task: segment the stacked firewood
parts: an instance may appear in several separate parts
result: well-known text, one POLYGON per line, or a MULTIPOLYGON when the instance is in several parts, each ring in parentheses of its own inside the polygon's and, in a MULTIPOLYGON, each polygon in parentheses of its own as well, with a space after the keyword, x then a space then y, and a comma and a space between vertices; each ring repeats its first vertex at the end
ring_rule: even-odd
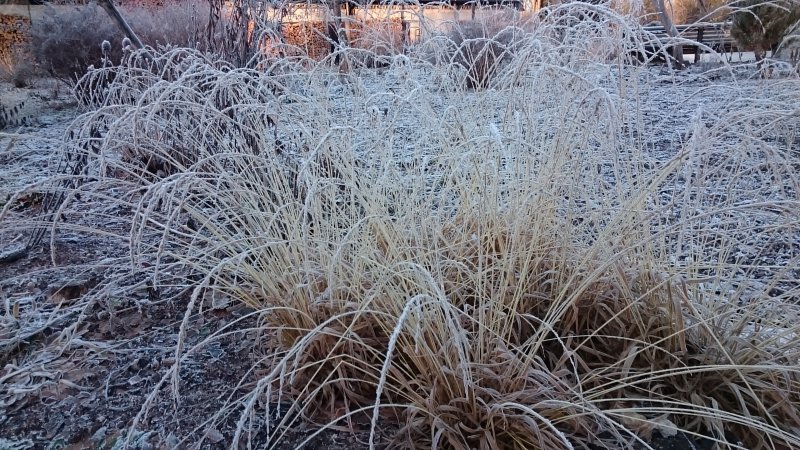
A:
POLYGON ((23 16, 0 14, 0 61, 11 61, 16 57, 15 52, 22 48, 27 38, 31 23, 29 17, 23 16))
POLYGON ((404 32, 403 23, 400 18, 389 18, 391 19, 371 20, 361 20, 349 22, 347 28, 350 45, 357 48, 387 51, 393 53, 401 51, 404 43, 403 36, 404 32))
POLYGON ((330 42, 327 37, 327 24, 323 21, 306 21, 302 22, 291 22, 283 23, 281 27, 282 34, 284 41, 287 45, 296 47, 304 54, 313 59, 319 60, 330 54, 330 42))

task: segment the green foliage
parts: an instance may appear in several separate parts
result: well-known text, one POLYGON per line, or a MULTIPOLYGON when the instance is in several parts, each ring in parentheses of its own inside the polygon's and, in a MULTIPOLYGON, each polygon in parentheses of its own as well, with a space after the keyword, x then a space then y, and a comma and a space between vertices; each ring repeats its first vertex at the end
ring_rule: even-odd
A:
POLYGON ((773 50, 781 41, 793 24, 800 20, 800 3, 795 0, 781 0, 766 2, 762 0, 748 0, 744 2, 738 2, 733 6, 738 7, 733 14, 733 24, 731 33, 741 47, 755 52, 757 60, 763 59, 767 51, 773 50))

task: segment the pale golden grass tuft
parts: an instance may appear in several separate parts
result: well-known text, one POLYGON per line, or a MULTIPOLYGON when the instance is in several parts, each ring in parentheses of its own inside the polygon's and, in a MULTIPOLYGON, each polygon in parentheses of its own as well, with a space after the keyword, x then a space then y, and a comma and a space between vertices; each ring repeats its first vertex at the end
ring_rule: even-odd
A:
MULTIPOLYGON (((96 110, 81 117, 75 127, 101 129, 101 151, 90 160, 91 172, 129 193, 133 209, 131 263, 159 286, 196 282, 183 329, 203 303, 201 293, 211 289, 261 311, 264 331, 274 333, 257 385, 242 401, 235 441, 252 439, 257 413, 273 414, 276 402, 289 400, 293 406, 270 431, 274 446, 299 416, 333 428, 369 423, 373 447, 379 426, 396 425, 390 448, 627 448, 679 430, 725 443, 730 435, 742 439, 746 448, 790 448, 800 445, 800 382, 796 270, 799 254, 762 259, 799 240, 797 154, 797 89, 776 85, 755 90, 731 81, 731 99, 718 110, 697 112, 666 157, 654 155, 654 143, 671 117, 645 119, 640 92, 660 88, 647 69, 628 66, 630 46, 620 33, 635 27, 602 6, 579 13, 567 6, 518 37, 513 54, 492 69, 491 80, 467 90, 450 58, 434 58, 436 41, 393 61, 381 76, 367 69, 348 76, 302 59, 271 64, 267 70, 237 69, 184 49, 157 56, 157 74, 132 56, 101 94, 87 89, 96 110), (590 13, 597 21, 574 32, 564 24, 590 13)), ((176 350, 178 362, 147 401, 134 428, 167 382, 180 400, 181 359, 187 355, 183 340, 176 350)))

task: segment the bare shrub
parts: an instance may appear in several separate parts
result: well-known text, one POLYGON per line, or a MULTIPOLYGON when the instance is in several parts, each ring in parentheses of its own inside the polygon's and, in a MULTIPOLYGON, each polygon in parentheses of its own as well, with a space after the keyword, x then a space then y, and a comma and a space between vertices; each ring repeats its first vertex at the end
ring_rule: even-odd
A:
POLYGON ((9 77, 14 86, 18 88, 29 87, 32 83, 34 78, 38 75, 36 67, 33 63, 26 59, 28 55, 22 51, 19 51, 16 58, 17 62, 13 65, 13 70, 9 77))
POLYGON ((698 22, 716 22, 725 20, 729 12, 727 8, 728 1, 722 0, 677 0, 673 4, 671 9, 674 15, 673 20, 676 24, 688 24, 698 22))
POLYGON ((0 80, 9 81, 19 88, 25 87, 30 85, 33 79, 37 74, 35 63, 30 60, 30 56, 27 52, 24 45, 21 44, 7 49, 7 51, 0 53, 0 80))
POLYGON ((786 35, 800 18, 800 2, 790 0, 776 1, 749 0, 733 3, 735 7, 732 17, 731 35, 735 38, 741 47, 754 52, 758 61, 763 60, 769 51, 775 51, 786 35))
MULTIPOLYGON (((101 7, 92 3, 84 6, 51 6, 41 19, 35 22, 31 31, 30 52, 43 69, 57 77, 74 82, 84 74, 90 66, 99 67, 103 65, 118 64, 122 58, 124 35, 101 7), (105 54, 100 46, 104 40, 110 43, 109 51, 105 54)), ((203 14, 202 7, 200 11, 188 1, 172 3, 157 9, 133 6, 121 9, 124 15, 144 44, 154 47, 166 45, 193 46, 198 42, 197 21, 195 15, 203 14)))
POLYGON ((503 64, 507 63, 513 58, 516 48, 526 33, 519 28, 502 25, 500 20, 492 21, 471 21, 454 23, 451 32, 445 36, 435 36, 425 43, 422 48, 431 53, 430 57, 439 64, 444 63, 461 69, 459 83, 463 83, 468 89, 484 89, 488 87, 503 64))
POLYGON ((167 45, 205 49, 203 43, 205 21, 208 14, 208 8, 205 3, 189 0, 173 0, 160 7, 149 7, 143 6, 123 8, 123 13, 139 36, 143 43, 155 48, 167 45))
POLYGON ((795 65, 795 70, 800 70, 800 19, 792 27, 788 29, 786 35, 777 47, 772 57, 781 57, 795 65))
POLYGON ((483 24, 473 22, 458 25, 450 36, 455 47, 455 61, 466 69, 466 85, 470 88, 487 88, 492 77, 498 70, 497 65, 501 63, 504 57, 508 57, 505 47, 511 42, 507 34, 488 35, 488 31, 483 24))
POLYGON ((118 30, 99 6, 92 4, 82 7, 48 7, 46 14, 32 25, 29 49, 34 59, 40 63, 43 69, 52 75, 63 79, 75 81, 82 76, 90 65, 100 65, 103 57, 101 42, 106 41, 114 43, 108 56, 111 60, 119 61, 122 49, 118 30))
POLYGON ((325 23, 321 21, 302 21, 300 22, 288 22, 280 24, 280 38, 273 36, 272 40, 265 46, 265 50, 278 49, 283 55, 294 56, 304 56, 316 61, 322 60, 330 54, 330 45, 325 36, 325 23))
POLYGON ((286 4, 266 2, 255 0, 208 0, 208 9, 207 21, 204 21, 206 34, 202 43, 206 49, 220 56, 238 67, 248 66, 252 59, 258 54, 262 32, 270 30, 274 25, 267 16, 268 5, 285 7, 286 4))

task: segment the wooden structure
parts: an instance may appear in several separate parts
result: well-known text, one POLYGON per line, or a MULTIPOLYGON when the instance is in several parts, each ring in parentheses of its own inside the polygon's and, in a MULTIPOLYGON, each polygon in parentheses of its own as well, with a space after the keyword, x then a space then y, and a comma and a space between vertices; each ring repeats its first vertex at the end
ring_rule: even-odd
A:
POLYGON ((330 24, 336 23, 349 47, 368 49, 379 54, 392 54, 402 52, 406 46, 422 41, 433 35, 450 33, 458 24, 474 20, 487 20, 508 25, 510 19, 517 16, 529 0, 450 0, 446 1, 428 0, 413 1, 403 0, 376 1, 346 0, 331 4, 321 0, 310 1, 291 1, 266 9, 266 19, 275 25, 275 35, 260 44, 261 48, 269 53, 285 53, 286 49, 278 50, 275 44, 280 42, 296 48, 315 59, 323 57, 333 51, 338 42, 331 43, 338 32, 328 30, 330 24))
MULTIPOLYGON (((705 46, 718 53, 729 53, 739 51, 736 41, 730 34, 730 25, 726 23, 697 23, 686 25, 676 25, 678 38, 693 42, 682 43, 684 53, 699 55, 706 51, 705 46)), ((663 26, 650 25, 643 28, 650 39, 645 42, 645 51, 651 56, 657 54, 670 53, 670 49, 677 43, 671 38, 663 26)))

